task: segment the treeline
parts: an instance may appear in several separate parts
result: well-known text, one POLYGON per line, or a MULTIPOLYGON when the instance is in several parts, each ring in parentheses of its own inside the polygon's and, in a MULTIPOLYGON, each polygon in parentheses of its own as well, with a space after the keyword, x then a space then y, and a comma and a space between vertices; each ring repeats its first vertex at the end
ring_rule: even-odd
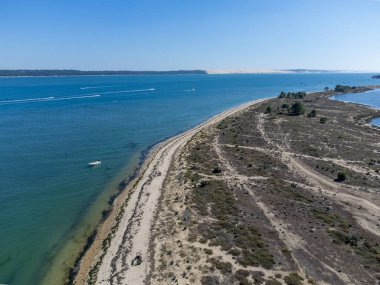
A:
POLYGON ((286 92, 281 92, 279 96, 277 97, 280 98, 285 98, 298 99, 302 99, 307 95, 306 92, 292 92, 284 93, 286 92))
POLYGON ((99 75, 97 76, 106 75, 172 75, 201 74, 207 74, 206 70, 185 70, 163 71, 122 71, 124 70, 118 71, 92 71, 70 70, 0 70, 0 76, 10 76, 14 77, 21 76, 84 76, 82 75, 92 76, 99 75))

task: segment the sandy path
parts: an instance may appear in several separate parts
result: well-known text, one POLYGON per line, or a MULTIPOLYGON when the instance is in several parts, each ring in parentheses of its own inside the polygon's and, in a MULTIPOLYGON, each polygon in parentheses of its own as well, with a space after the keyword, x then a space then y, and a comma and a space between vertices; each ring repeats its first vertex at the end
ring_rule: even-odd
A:
POLYGON ((149 253, 149 247, 151 236, 151 231, 156 210, 161 193, 162 187, 170 166, 174 154, 178 151, 198 132, 206 127, 217 123, 229 116, 241 111, 254 104, 264 101, 264 99, 248 103, 222 113, 193 129, 171 139, 157 146, 152 152, 137 181, 133 188, 129 189, 130 193, 128 203, 120 203, 119 199, 126 199, 125 195, 121 195, 114 203, 120 207, 115 207, 111 216, 105 223, 109 225, 102 227, 94 244, 99 244, 106 235, 102 230, 110 232, 113 225, 117 224, 115 232, 112 235, 109 246, 105 249, 98 246, 96 250, 89 250, 90 253, 84 256, 80 270, 74 284, 88 284, 88 276, 92 269, 92 283, 101 284, 144 284, 145 278, 148 274, 150 266, 149 253), (142 263, 137 266, 132 266, 131 262, 139 252, 142 258, 142 263), (115 220, 115 212, 122 213, 120 220, 115 220))
MULTIPOLYGON (((371 197, 361 197, 360 193, 356 193, 356 195, 350 194, 350 190, 343 184, 330 181, 330 179, 316 172, 296 158, 291 153, 286 151, 286 145, 287 139, 284 139, 284 145, 279 145, 274 142, 267 136, 263 123, 264 122, 262 113, 261 115, 260 113, 257 128, 266 142, 281 152, 280 158, 293 172, 302 175, 311 185, 315 186, 311 188, 317 192, 322 189, 324 193, 329 195, 331 199, 346 208, 355 218, 362 227, 376 235, 379 235, 380 207, 371 201, 371 197)), ((350 186, 352 188, 356 187, 350 186)))
MULTIPOLYGON (((242 146, 238 146, 230 144, 223 144, 222 146, 233 148, 239 147, 238 148, 258 151, 273 156, 273 154, 278 155, 274 157, 276 158, 282 154, 296 158, 302 158, 311 160, 315 160, 328 162, 332 162, 338 165, 349 169, 353 171, 358 173, 365 174, 371 172, 371 175, 375 177, 380 178, 380 174, 378 174, 374 171, 372 171, 368 168, 362 166, 354 165, 355 164, 363 164, 363 161, 354 161, 324 157, 319 157, 291 152, 283 150, 269 150, 265 148, 260 147, 242 146)), ((371 190, 367 188, 367 191, 371 191, 371 190)), ((360 188, 359 186, 355 188, 360 188)), ((350 186, 353 187, 355 186, 350 186)))
MULTIPOLYGON (((258 198, 252 190, 251 187, 245 187, 245 184, 250 177, 239 174, 224 155, 219 145, 215 140, 213 146, 218 156, 218 158, 222 164, 225 170, 224 178, 227 178, 227 182, 237 183, 235 181, 239 181, 238 185, 242 190, 246 190, 251 196, 255 198, 256 203, 259 207, 274 229, 279 232, 279 237, 290 250, 302 249, 311 261, 315 261, 326 270, 331 272, 345 284, 349 285, 354 284, 349 280, 348 276, 343 273, 340 273, 336 270, 321 260, 319 259, 308 250, 307 250, 303 240, 289 229, 285 221, 280 219, 262 202, 258 198)), ((305 276, 305 274, 302 265, 296 256, 291 253, 300 273, 305 276)), ((265 136, 265 131, 260 124, 261 131, 265 136)), ((269 137, 267 143, 274 146, 274 144, 271 140, 269 143, 269 137)), ((328 284, 320 281, 318 284, 328 284)), ((269 153, 271 150, 265 150, 269 153)), ((223 146, 227 146, 224 143, 223 146)))

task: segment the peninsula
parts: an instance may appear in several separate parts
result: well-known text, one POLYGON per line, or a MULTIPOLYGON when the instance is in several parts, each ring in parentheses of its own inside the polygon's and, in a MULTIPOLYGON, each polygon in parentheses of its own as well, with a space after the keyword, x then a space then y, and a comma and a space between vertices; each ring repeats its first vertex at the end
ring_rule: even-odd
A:
POLYGON ((338 94, 363 92, 372 88, 362 87, 337 86, 334 90, 306 94, 301 92, 282 92, 278 98, 257 101, 228 111, 185 133, 162 143, 153 150, 143 166, 139 175, 116 200, 108 219, 99 226, 97 236, 73 272, 71 284, 261 284, 270 285, 293 284, 376 284, 380 277, 380 143, 380 130, 367 123, 374 117, 380 116, 380 111, 365 106, 331 100, 330 97, 338 94))

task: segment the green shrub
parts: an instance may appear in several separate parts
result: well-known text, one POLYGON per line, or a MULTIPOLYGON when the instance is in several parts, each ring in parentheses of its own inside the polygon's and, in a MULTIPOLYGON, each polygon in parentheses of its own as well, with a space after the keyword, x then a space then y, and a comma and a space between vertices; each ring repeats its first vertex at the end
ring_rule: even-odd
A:
POLYGON ((283 104, 282 105, 282 109, 287 109, 288 110, 289 109, 289 105, 285 103, 283 104))
POLYGON ((315 109, 313 109, 308 115, 308 117, 313 118, 317 116, 317 113, 315 109))
POLYGON ((250 272, 246 270, 242 269, 240 269, 236 271, 234 275, 234 278, 240 282, 238 283, 242 285, 246 285, 250 284, 250 283, 247 278, 250 274, 250 272))
POLYGON ((229 262, 224 262, 219 260, 215 258, 211 258, 213 259, 210 259, 210 263, 222 273, 224 274, 232 272, 232 264, 229 262))
POLYGON ((277 97, 280 98, 286 98, 286 93, 285 92, 281 92, 279 96, 277 97))
POLYGON ((346 179, 346 173, 342 172, 338 172, 337 177, 337 179, 335 180, 340 181, 345 181, 346 179))
POLYGON ((220 166, 217 166, 213 168, 212 173, 218 174, 222 172, 222 170, 220 166))
POLYGON ((213 253, 212 249, 205 248, 204 251, 207 255, 212 255, 213 253))
POLYGON ((296 116, 303 115, 305 113, 305 109, 304 105, 300 102, 299 103, 298 101, 293 104, 292 105, 290 109, 290 114, 296 116))
POLYGON ((327 119, 326 117, 321 117, 320 119, 320 123, 326 123, 327 119))
POLYGON ((271 106, 267 106, 266 109, 265 113, 268 114, 272 113, 272 107, 271 106))
POLYGON ((290 275, 284 277, 284 280, 287 285, 302 285, 302 282, 303 278, 301 277, 296 273, 293 273, 289 274, 290 275))

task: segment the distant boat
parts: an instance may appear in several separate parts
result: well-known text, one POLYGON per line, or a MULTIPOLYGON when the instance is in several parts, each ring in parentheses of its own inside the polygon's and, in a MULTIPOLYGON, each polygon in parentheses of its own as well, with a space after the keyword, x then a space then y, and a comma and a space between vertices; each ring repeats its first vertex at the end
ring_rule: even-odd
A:
POLYGON ((101 161, 100 160, 96 160, 96 161, 89 162, 88 165, 88 166, 93 167, 97 165, 100 165, 101 163, 101 161))

